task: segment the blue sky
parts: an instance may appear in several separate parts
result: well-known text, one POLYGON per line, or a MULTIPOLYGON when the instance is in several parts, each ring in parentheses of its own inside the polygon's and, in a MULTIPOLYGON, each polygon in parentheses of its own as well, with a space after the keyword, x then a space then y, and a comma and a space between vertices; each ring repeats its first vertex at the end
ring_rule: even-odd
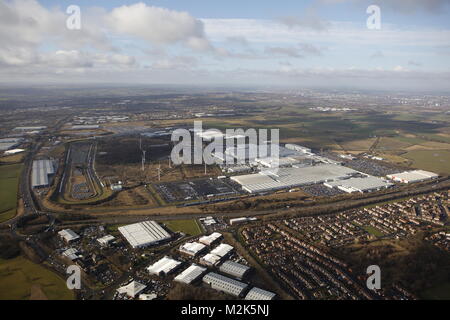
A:
POLYGON ((5 45, 0 50, 0 68, 4 77, 1 81, 23 81, 108 82, 126 81, 140 83, 219 84, 314 86, 349 86, 369 88, 428 89, 444 90, 450 87, 450 25, 448 0, 353 0, 265 1, 157 0, 153 1, 109 0, 96 1, 88 0, 0 0, 0 14, 19 19, 0 19, 0 40, 5 45), (67 30, 65 9, 72 4, 80 5, 82 30, 67 30), (367 30, 366 23, 368 16, 366 9, 369 4, 377 4, 381 10, 381 30, 367 30), (36 23, 32 28, 27 22, 30 18, 36 23))

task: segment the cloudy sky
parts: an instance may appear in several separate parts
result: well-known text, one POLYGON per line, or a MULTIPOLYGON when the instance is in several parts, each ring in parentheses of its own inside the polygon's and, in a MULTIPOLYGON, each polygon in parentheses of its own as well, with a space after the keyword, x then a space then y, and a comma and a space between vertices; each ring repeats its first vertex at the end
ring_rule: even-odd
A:
POLYGON ((271 86, 371 88, 375 89, 450 90, 450 0, 277 0, 226 0, 157 0, 153 1, 103 0, 0 0, 0 83, 113 83, 271 86), (367 7, 373 3, 381 8, 381 30, 367 29, 367 7), (75 3, 81 10, 81 30, 71 30, 67 26, 67 8, 75 3))

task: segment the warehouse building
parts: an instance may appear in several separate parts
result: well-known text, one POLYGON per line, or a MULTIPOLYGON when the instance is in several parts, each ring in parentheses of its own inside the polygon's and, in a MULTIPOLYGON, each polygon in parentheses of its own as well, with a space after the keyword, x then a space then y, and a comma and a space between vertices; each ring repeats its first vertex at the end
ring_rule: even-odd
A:
POLYGON ((44 126, 18 126, 20 127, 16 127, 12 130, 17 131, 41 131, 46 129, 48 127, 44 126))
POLYGON ((242 223, 246 223, 248 222, 255 221, 258 219, 255 217, 241 217, 239 218, 234 218, 229 220, 230 225, 234 225, 242 223))
POLYGON ((211 254, 213 254, 218 256, 222 258, 226 257, 228 255, 232 252, 234 248, 231 246, 227 244, 221 244, 211 251, 211 254))
POLYGON ((345 192, 349 193, 358 192, 363 193, 368 192, 375 191, 388 188, 392 186, 393 184, 386 181, 382 179, 377 177, 370 176, 368 177, 356 178, 352 178, 344 180, 339 180, 337 181, 324 183, 324 185, 330 188, 334 188, 335 187, 345 192))
POLYGON ((5 151, 13 148, 19 145, 24 140, 21 138, 2 138, 4 139, 0 139, 0 151, 5 151))
POLYGON ((170 239, 171 235, 163 228, 159 224, 154 221, 147 221, 124 226, 118 228, 119 231, 125 238, 133 248, 142 248, 150 245, 154 245, 170 239))
POLYGON ((70 248, 61 253, 63 256, 73 261, 77 259, 81 257, 78 254, 78 250, 75 248, 70 248))
POLYGON ((97 241, 100 245, 105 246, 109 245, 109 243, 115 240, 115 237, 111 235, 107 235, 103 237, 97 239, 97 241))
POLYGON ((208 253, 200 259, 200 263, 204 265, 212 267, 212 266, 216 266, 221 260, 221 257, 214 254, 208 253))
POLYGON ((50 160, 33 160, 32 175, 32 179, 31 183, 33 188, 46 187, 50 185, 54 175, 55 171, 54 162, 50 160))
POLYGON ((243 175, 231 177, 231 179, 241 185, 243 189, 250 193, 258 193, 277 190, 322 183, 336 180, 349 178, 357 174, 358 172, 352 169, 342 166, 334 164, 320 164, 322 165, 294 168, 295 167, 289 168, 267 169, 255 174, 243 175))
POLYGON ((59 230, 58 234, 65 242, 69 243, 74 241, 80 238, 80 236, 70 229, 64 229, 60 231, 59 230))
POLYGON ((255 287, 249 291, 245 297, 245 300, 272 300, 275 298, 276 294, 259 288, 255 287))
POLYGON ((246 275, 247 276, 251 269, 250 267, 240 264, 230 260, 227 261, 225 261, 219 268, 220 272, 221 272, 239 279, 243 279, 246 275))
POLYGON ((4 152, 4 155, 12 155, 20 153, 25 151, 25 149, 10 149, 12 150, 8 150, 4 152))
POLYGON ((243 292, 247 289, 248 285, 239 281, 229 278, 213 272, 209 272, 206 276, 203 277, 203 282, 207 284, 212 288, 219 291, 227 293, 234 296, 238 297, 242 296, 243 292))
POLYGON ((432 172, 430 172, 422 170, 415 170, 413 171, 408 171, 400 173, 388 175, 387 174, 387 178, 391 179, 391 180, 403 183, 410 183, 421 182, 433 179, 438 178, 438 175, 432 172))
POLYGON ((311 153, 312 150, 309 148, 295 144, 285 144, 285 146, 284 147, 288 149, 304 153, 311 153))
POLYGON ((179 250, 180 252, 188 255, 194 257, 196 256, 205 250, 206 246, 204 244, 196 242, 187 242, 180 246, 179 250))
POLYGON ((178 275, 174 278, 174 281, 187 284, 190 284, 201 278, 201 277, 207 269, 208 268, 201 267, 195 264, 192 264, 192 265, 178 275))
POLYGON ((219 232, 215 232, 207 236, 202 236, 199 240, 199 242, 208 246, 209 246, 213 245, 218 242, 223 238, 222 234, 218 233, 219 232))
POLYGON ((182 263, 167 256, 164 257, 148 267, 147 270, 150 274, 161 276, 165 276, 175 271, 182 263))

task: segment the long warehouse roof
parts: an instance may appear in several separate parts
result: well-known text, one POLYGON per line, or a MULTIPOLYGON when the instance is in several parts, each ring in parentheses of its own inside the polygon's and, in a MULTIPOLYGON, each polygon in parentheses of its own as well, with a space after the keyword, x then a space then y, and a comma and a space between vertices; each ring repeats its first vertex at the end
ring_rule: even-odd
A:
POLYGON ((170 234, 157 223, 154 221, 145 221, 142 222, 124 226, 118 228, 119 232, 123 235, 133 248, 142 247, 159 242, 165 240, 170 239, 170 234))
POLYGON ((166 256, 156 262, 152 265, 150 265, 147 269, 150 274, 154 274, 158 275, 162 273, 167 274, 169 273, 181 264, 181 262, 173 259, 169 257, 166 256))
POLYGON ((371 176, 370 177, 356 178, 352 178, 344 180, 340 180, 332 182, 326 184, 333 187, 342 187, 349 191, 358 191, 362 192, 370 190, 382 188, 386 188, 394 184, 387 182, 380 178, 371 176))
POLYGON ((264 170, 256 174, 243 175, 230 178, 240 184, 246 190, 251 193, 289 188, 306 185, 326 182, 349 177, 357 173, 357 171, 343 166, 332 164, 321 165, 298 168, 286 168, 270 169, 264 170))
POLYGON ((200 277, 207 269, 208 268, 201 267, 195 264, 192 264, 192 265, 175 277, 174 280, 178 282, 189 284, 191 283, 200 277))
POLYGON ((242 282, 229 278, 213 272, 209 272, 203 279, 203 282, 208 284, 214 289, 226 292, 235 296, 239 296, 248 286, 248 285, 242 282))
POLYGON ((53 161, 49 160, 35 160, 34 162, 33 160, 32 177, 32 187, 47 186, 49 185, 49 175, 54 174, 55 172, 53 161))
POLYGON ((276 294, 259 288, 255 287, 248 292, 245 298, 245 300, 272 300, 276 295, 276 294))

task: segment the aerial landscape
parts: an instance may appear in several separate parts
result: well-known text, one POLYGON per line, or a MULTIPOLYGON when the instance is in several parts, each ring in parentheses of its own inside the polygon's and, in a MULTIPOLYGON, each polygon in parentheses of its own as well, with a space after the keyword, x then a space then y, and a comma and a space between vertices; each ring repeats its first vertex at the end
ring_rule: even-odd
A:
POLYGON ((254 13, 255 0, 238 10, 238 2, 209 4, 205 1, 134 2, 130 1, 79 1, 72 9, 69 1, 0 0, 0 71, 0 300, 215 300, 220 301, 265 300, 450 300, 450 23, 448 2, 392 1, 286 1, 286 7, 273 9, 273 1, 264 2, 254 13), (381 28, 369 24, 378 7, 382 12, 381 28), (81 25, 76 26, 77 10, 81 10, 81 25))

